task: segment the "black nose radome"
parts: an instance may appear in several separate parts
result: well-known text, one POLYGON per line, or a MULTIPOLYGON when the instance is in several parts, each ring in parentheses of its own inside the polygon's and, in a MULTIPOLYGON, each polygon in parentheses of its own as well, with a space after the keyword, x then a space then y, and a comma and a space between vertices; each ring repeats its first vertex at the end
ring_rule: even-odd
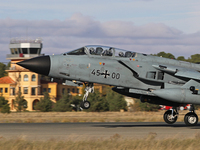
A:
POLYGON ((50 69, 50 57, 48 56, 39 56, 41 57, 37 57, 22 61, 23 62, 18 62, 17 64, 25 68, 30 70, 31 71, 41 74, 46 75, 48 76, 50 69))

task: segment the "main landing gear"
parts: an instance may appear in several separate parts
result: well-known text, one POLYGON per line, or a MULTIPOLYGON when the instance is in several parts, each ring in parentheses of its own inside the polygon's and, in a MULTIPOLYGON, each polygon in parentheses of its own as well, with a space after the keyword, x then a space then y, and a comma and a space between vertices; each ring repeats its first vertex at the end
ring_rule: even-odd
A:
POLYGON ((89 109, 90 107, 90 103, 91 102, 87 101, 87 96, 88 98, 89 93, 93 93, 94 92, 94 88, 93 83, 85 83, 86 88, 85 89, 85 93, 83 97, 83 102, 81 102, 80 107, 83 109, 89 109))
MULTIPOLYGON (((195 126, 198 122, 198 117, 196 113, 195 112, 194 106, 192 104, 189 111, 191 111, 185 115, 184 120, 185 124, 188 126, 195 126)), ((173 107, 172 110, 168 110, 164 113, 163 117, 165 122, 169 124, 172 124, 176 122, 179 114, 177 108, 175 107, 173 107)))
POLYGON ((190 111, 190 112, 185 115, 184 120, 185 124, 189 126, 195 126, 198 122, 198 117, 196 113, 195 112, 194 106, 192 105, 191 104, 190 111))

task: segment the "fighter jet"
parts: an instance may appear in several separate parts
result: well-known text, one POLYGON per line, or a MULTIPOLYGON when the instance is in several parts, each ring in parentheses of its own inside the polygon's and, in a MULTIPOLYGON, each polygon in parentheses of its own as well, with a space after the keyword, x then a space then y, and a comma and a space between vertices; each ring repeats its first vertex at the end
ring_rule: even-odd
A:
POLYGON ((162 105, 172 106, 172 109, 165 112, 163 117, 165 122, 169 124, 172 124, 176 122, 179 114, 178 109, 179 106, 184 106, 191 103, 190 111, 185 115, 184 120, 185 124, 192 127, 198 123, 198 115, 195 113, 194 104, 200 104, 200 65, 192 63, 159 57, 116 48, 107 46, 92 45, 88 45, 69 52, 58 55, 47 55, 34 58, 17 63, 17 64, 34 72, 54 78, 60 78, 66 80, 66 84, 70 82, 73 84, 86 84, 85 94, 81 106, 84 110, 90 108, 90 103, 87 99, 89 93, 94 91, 93 84, 94 83, 104 84, 114 86, 113 90, 118 93, 131 97, 140 99, 142 103, 145 102, 162 105))

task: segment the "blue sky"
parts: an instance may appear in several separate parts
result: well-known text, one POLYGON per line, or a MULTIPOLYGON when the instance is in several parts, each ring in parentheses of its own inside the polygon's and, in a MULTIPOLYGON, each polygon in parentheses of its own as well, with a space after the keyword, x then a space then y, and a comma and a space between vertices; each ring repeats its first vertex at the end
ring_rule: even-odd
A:
POLYGON ((60 53, 85 45, 94 44, 103 44, 135 51, 147 53, 157 53, 161 51, 164 51, 172 53, 177 56, 182 56, 188 57, 199 52, 200 46, 200 1, 196 0, 141 0, 73 0, 36 0, 32 1, 22 0, 8 0, 0 2, 0 44, 3 55, 0 56, 1 61, 5 61, 5 55, 9 53, 8 48, 8 44, 11 37, 24 37, 33 38, 42 37, 44 42, 43 53, 49 54, 60 53))

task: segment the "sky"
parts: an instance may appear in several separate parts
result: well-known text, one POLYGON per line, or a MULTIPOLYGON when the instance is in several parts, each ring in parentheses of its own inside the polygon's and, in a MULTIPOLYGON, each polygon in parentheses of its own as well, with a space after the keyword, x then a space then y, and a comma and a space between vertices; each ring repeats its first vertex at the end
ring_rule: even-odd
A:
POLYGON ((35 39, 39 37, 43 39, 43 46, 42 53, 49 54, 60 54, 87 45, 104 45, 147 54, 155 54, 164 51, 167 53, 171 53, 177 57, 180 56, 187 58, 194 54, 198 54, 200 50, 200 0, 125 0, 56 0, 36 0, 32 1, 24 0, 9 0, 5 1, 1 0, 0 5, 0 62, 7 62, 10 60, 6 60, 6 54, 10 54, 9 47, 9 43, 12 38, 35 39))

